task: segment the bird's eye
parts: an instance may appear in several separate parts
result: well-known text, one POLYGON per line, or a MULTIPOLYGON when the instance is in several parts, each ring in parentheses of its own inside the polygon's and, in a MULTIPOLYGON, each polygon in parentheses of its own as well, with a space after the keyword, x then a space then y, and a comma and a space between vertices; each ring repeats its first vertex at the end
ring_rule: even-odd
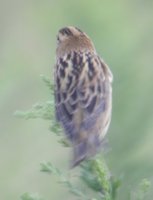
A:
POLYGON ((58 43, 60 40, 58 35, 57 38, 58 43))
POLYGON ((58 35, 57 37, 57 44, 61 43, 60 42, 60 39, 58 35))

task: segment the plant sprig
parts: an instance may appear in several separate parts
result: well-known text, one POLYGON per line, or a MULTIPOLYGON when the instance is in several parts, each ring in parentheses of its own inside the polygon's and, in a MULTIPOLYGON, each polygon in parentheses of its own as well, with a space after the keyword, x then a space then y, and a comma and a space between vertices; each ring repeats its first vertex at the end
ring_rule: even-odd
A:
MULTIPOLYGON (((76 177, 83 187, 78 187, 77 184, 72 181, 68 173, 63 172, 62 170, 54 166, 51 162, 41 163, 41 167, 40 172, 46 173, 50 175, 54 175, 58 178, 58 182, 68 188, 68 191, 73 195, 79 200, 117 200, 117 193, 118 189, 121 185, 121 181, 120 178, 114 178, 111 174, 105 162, 104 158, 99 155, 94 158, 83 162, 80 166, 79 173, 76 177)), ((49 120, 51 124, 49 128, 50 131, 58 136, 58 143, 59 141, 63 147, 69 147, 69 142, 65 139, 62 128, 60 126, 56 121, 54 113, 54 86, 51 82, 50 79, 43 75, 41 75, 42 80, 49 89, 51 96, 50 100, 42 103, 37 103, 32 106, 32 108, 27 111, 16 111, 14 116, 26 119, 35 119, 40 118, 44 120, 49 120)), ((149 190, 150 186, 150 182, 146 179, 144 179, 135 191, 130 192, 130 200, 144 200, 149 190)), ((21 200, 45 200, 41 197, 39 195, 35 194, 24 193, 21 197, 21 200)))

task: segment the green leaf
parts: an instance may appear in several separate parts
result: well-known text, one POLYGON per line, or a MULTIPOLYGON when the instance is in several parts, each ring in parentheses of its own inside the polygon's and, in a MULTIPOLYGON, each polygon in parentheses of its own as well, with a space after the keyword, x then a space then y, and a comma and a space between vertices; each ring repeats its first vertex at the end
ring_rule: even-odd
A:
POLYGON ((40 76, 42 80, 50 90, 51 92, 52 95, 54 92, 54 84, 51 83, 51 79, 50 78, 43 75, 40 75, 40 76))
POLYGON ((21 197, 21 200, 45 200, 42 198, 37 194, 24 193, 21 197))
POLYGON ((143 179, 140 184, 139 186, 140 190, 144 193, 147 193, 149 190, 151 186, 151 182, 149 180, 145 179, 143 179))
POLYGON ((41 163, 41 165, 40 163, 41 167, 40 171, 48 173, 52 173, 57 175, 61 175, 61 173, 59 169, 58 169, 49 162, 45 163, 41 163))
POLYGON ((23 118, 26 119, 32 119, 41 118, 45 120, 52 120, 50 119, 54 118, 53 103, 54 102, 48 101, 47 102, 41 103, 36 103, 36 104, 32 106, 32 108, 27 111, 17 111, 13 114, 17 117, 23 118))
POLYGON ((107 168, 105 162, 98 159, 92 159, 94 160, 89 160, 83 163, 81 166, 82 169, 81 178, 83 181, 83 182, 87 184, 87 186, 95 191, 98 191, 104 194, 109 194, 111 189, 110 182, 110 175, 107 168))

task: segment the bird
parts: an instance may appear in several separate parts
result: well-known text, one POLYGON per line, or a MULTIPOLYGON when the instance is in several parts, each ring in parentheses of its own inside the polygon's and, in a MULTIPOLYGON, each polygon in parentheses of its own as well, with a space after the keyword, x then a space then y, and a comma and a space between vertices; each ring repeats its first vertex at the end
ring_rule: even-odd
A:
POLYGON ((112 106, 112 86, 113 76, 111 71, 108 66, 104 61, 97 53, 93 43, 87 34, 78 28, 71 26, 61 28, 58 32, 57 36, 56 59, 54 74, 54 79, 55 87, 54 91, 55 95, 55 112, 56 118, 63 128, 66 136, 72 147, 73 153, 73 157, 71 161, 71 166, 72 168, 80 164, 82 161, 87 160, 95 156, 100 150, 111 120, 112 106))

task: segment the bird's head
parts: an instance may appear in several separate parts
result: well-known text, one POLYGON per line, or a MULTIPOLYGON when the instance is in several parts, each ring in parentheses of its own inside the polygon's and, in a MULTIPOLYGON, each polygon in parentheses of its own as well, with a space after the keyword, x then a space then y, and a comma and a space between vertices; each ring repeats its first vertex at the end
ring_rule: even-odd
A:
POLYGON ((71 26, 67 26, 69 27, 65 27, 59 30, 57 37, 57 54, 62 55, 71 51, 86 50, 95 51, 94 45, 93 44, 89 37, 88 38, 87 34, 80 30, 79 28, 71 26))

